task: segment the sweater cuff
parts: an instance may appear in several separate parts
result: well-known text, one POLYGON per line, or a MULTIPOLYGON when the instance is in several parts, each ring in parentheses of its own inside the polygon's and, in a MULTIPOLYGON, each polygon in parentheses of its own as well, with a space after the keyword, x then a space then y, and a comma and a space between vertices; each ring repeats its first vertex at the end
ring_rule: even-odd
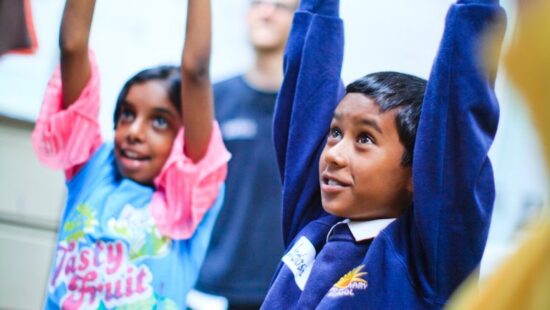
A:
POLYGON ((304 11, 308 11, 312 13, 326 16, 330 16, 339 17, 339 0, 301 0, 300 6, 299 10, 304 11))

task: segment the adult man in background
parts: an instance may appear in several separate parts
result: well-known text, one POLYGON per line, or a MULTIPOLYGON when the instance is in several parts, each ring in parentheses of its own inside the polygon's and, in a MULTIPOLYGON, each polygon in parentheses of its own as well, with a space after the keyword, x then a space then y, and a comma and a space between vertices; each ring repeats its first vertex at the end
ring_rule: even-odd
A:
POLYGON ((283 77, 282 70, 283 54, 297 0, 251 0, 247 15, 248 36, 254 51, 254 61, 246 73, 215 84, 214 89, 216 118, 220 124, 226 148, 233 154, 228 169, 225 205, 218 219, 196 289, 200 291, 190 295, 189 305, 193 308, 213 308, 208 302, 226 298, 230 309, 259 309, 263 300, 276 267, 283 253, 281 226, 281 203, 280 182, 272 139, 272 119, 276 97, 283 77))

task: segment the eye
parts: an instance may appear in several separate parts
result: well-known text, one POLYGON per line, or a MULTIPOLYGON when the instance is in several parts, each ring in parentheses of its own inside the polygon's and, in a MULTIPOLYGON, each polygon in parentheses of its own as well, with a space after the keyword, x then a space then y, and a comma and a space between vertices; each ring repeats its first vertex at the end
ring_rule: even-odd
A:
POLYGON ((360 134, 357 139, 357 142, 361 144, 373 144, 374 142, 372 138, 367 134, 363 134, 365 133, 361 134, 360 134))
POLYGON ((165 129, 168 127, 168 123, 166 119, 163 117, 158 116, 153 119, 153 126, 158 129, 165 129))
POLYGON ((341 130, 337 127, 334 127, 330 128, 328 137, 331 139, 340 139, 342 136, 341 130))
POLYGON ((288 4, 280 2, 275 2, 274 5, 277 10, 286 11, 291 11, 293 10, 291 6, 288 4))
POLYGON ((123 109, 119 117, 119 121, 122 122, 131 122, 135 117, 135 113, 132 111, 127 109, 123 109))

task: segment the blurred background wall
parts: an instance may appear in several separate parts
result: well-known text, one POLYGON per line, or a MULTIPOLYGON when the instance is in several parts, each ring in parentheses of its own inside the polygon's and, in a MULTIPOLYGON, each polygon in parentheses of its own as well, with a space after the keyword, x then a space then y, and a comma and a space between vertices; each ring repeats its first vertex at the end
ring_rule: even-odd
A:
MULTIPOLYGON (((0 308, 36 309, 41 307, 59 216, 65 197, 63 176, 61 172, 48 169, 38 163, 30 147, 30 136, 48 78, 58 62, 58 32, 64 0, 31 0, 32 12, 39 47, 33 55, 0 55, 0 308)), ((414 74, 427 78, 441 35, 445 13, 451 0, 356 0, 342 2, 341 12, 346 24, 346 43, 343 79, 347 83, 367 73, 382 70, 395 70, 414 74)), ((122 85, 128 78, 142 68, 165 63, 178 64, 183 40, 185 1, 177 0, 98 0, 91 35, 91 45, 96 53, 102 77, 102 104, 101 115, 102 133, 107 140, 112 138, 112 114, 115 100, 122 85)), ((519 233, 528 218, 539 215, 547 198, 548 183, 537 138, 526 109, 521 105, 522 100, 507 81, 502 69, 497 82, 497 89, 501 104, 501 123, 491 155, 494 164, 497 187, 497 199, 490 237, 482 267, 482 274, 490 273, 502 258, 513 251, 519 233)), ((213 0, 214 36, 211 69, 212 79, 216 81, 243 71, 251 60, 251 52, 248 48, 244 24, 244 13, 249 0, 213 0)), ((509 15, 509 36, 513 27, 515 10, 511 0, 501 0, 509 15)))

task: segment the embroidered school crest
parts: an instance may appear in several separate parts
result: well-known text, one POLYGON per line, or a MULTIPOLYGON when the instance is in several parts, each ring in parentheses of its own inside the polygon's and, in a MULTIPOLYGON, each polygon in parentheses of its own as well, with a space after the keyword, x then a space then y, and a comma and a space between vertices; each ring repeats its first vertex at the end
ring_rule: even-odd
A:
POLYGON ((366 290, 368 283, 363 277, 368 273, 361 270, 366 266, 364 265, 360 265, 344 275, 333 286, 329 291, 327 295, 329 297, 354 296, 355 291, 360 290, 366 290))

